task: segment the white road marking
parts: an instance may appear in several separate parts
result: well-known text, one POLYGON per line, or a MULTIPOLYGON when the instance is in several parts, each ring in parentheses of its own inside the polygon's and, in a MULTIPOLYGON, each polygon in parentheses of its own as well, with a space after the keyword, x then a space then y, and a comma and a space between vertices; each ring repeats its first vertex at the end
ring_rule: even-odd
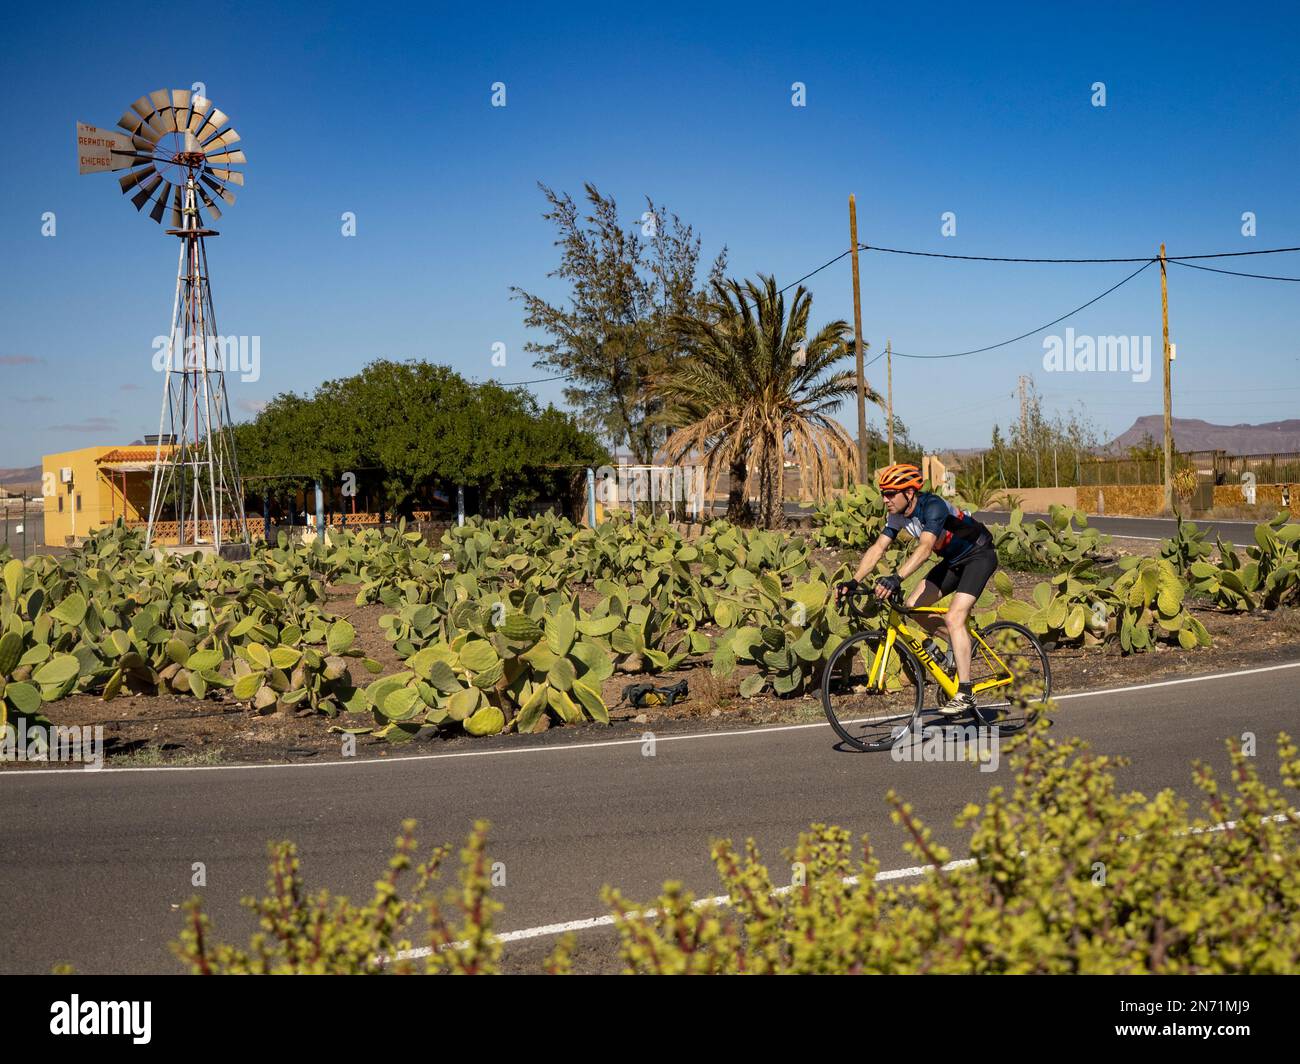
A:
MULTIPOLYGON (((502 944, 600 927, 613 926, 615 921, 612 914, 538 926, 498 934, 494 937, 502 944)), ((874 876, 875 883, 917 877, 933 870, 933 866, 927 865, 881 871, 874 876)), ((1222 832, 1234 829, 1238 822, 1231 820, 1202 828, 1195 828, 1177 834, 1197 834, 1222 832)), ((730 899, 727 894, 696 900, 692 908, 699 909, 715 906, 730 906, 730 899)), ((973 867, 977 864, 975 859, 968 858, 948 862, 939 869, 945 872, 973 867)), ((432 947, 420 947, 398 953, 398 959, 416 959, 427 956, 434 951, 432 947)), ((1277 814, 1262 818, 1262 822, 1282 823, 1300 814, 1300 810, 1293 809, 1290 814, 1277 814)), ((796 888, 792 885, 775 888, 771 896, 786 895, 796 888)), ((844 877, 843 883, 847 886, 858 885, 860 876, 844 877)), ((646 919, 652 919, 659 914, 652 908, 639 911, 646 919)), ((461 947, 467 943, 453 943, 461 947)))
MULTIPOLYGON (((598 917, 574 920, 501 933, 495 936, 499 942, 506 943, 600 927, 613 926, 615 921, 612 914, 598 917)), ((914 867, 883 871, 874 877, 877 882, 914 877, 932 870, 932 866, 916 866, 914 867)), ((714 906, 729 906, 730 898, 726 894, 708 898, 698 899, 693 903, 693 908, 698 909, 714 906)), ((433 947, 419 947, 398 953, 398 959, 417 959, 433 952, 433 947)), ((977 863, 974 859, 963 859, 950 862, 942 866, 943 872, 973 866, 977 863)), ((793 885, 774 888, 772 896, 785 895, 793 890, 793 885)), ((644 917, 651 919, 658 915, 657 909, 637 910, 644 917)), ((860 879, 857 875, 844 878, 845 885, 856 885, 860 879)))
MULTIPOLYGON (((46 769, 7 773, 0 771, 0 779, 37 775, 70 774, 93 778, 110 774, 163 772, 260 771, 354 768, 381 766, 446 759, 519 755, 597 750, 640 745, 644 740, 638 737, 630 739, 577 742, 560 745, 406 756, 390 759, 374 758, 281 765, 254 764, 244 765, 125 767, 88 771, 83 768, 46 769)), ((1238 677, 1300 667, 1300 660, 1276 665, 1112 688, 1052 696, 1053 702, 1238 677)), ((656 744, 770 735, 790 731, 830 727, 827 721, 794 725, 774 725, 743 729, 675 735, 655 735, 656 744)))

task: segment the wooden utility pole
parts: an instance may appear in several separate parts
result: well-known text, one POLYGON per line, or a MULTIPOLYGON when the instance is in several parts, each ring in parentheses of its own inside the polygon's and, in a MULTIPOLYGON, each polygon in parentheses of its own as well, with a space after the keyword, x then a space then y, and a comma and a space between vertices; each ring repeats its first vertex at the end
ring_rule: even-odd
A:
POLYGON ((887 403, 889 464, 893 466, 895 462, 894 447, 894 418, 892 398, 892 340, 887 340, 886 358, 887 362, 887 403))
POLYGON ((860 483, 866 483, 868 479, 867 462, 865 395, 866 384, 864 370, 861 315, 857 225, 855 197, 852 193, 849 197, 849 213, 851 245, 856 367, 858 434, 858 475, 860 483))
POLYGON ((1172 465, 1173 461, 1171 400, 1171 365, 1170 352, 1165 243, 1160 248, 1161 300, 1162 306, 1163 352, 1164 484, 1164 508, 1168 513, 1173 511, 1172 465))

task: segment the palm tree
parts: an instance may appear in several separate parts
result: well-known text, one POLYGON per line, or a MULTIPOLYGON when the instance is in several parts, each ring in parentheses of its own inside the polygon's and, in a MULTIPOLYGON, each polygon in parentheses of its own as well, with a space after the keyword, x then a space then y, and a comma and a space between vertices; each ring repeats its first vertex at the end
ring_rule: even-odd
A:
MULTIPOLYGON (((796 289, 787 316, 785 302, 773 277, 760 277, 760 282, 714 281, 704 312, 672 319, 684 353, 653 381, 653 390, 664 402, 664 418, 673 429, 662 450, 666 461, 676 463, 696 454, 703 458, 711 493, 724 469, 732 474, 732 508, 738 505, 738 488, 757 477, 760 523, 768 528, 784 525, 783 470, 787 455, 797 460, 805 483, 817 496, 828 493, 835 464, 851 478, 856 467, 856 449, 850 434, 830 415, 857 389, 852 372, 831 372, 831 367, 848 354, 849 326, 843 319, 826 324, 814 335, 809 335, 811 295, 801 286, 796 289)), ((880 395, 868 391, 871 402, 880 403, 880 395)))

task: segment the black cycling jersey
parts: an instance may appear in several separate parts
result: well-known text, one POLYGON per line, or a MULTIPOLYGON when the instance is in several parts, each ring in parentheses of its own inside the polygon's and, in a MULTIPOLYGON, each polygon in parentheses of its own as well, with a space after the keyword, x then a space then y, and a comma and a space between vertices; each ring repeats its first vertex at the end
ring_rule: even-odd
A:
POLYGON ((882 533, 892 539, 904 529, 917 539, 927 530, 936 536, 934 551, 939 558, 952 562, 964 559, 974 551, 992 545, 992 536, 988 529, 969 513, 961 510, 940 496, 925 491, 917 494, 915 506, 911 515, 889 514, 882 533))

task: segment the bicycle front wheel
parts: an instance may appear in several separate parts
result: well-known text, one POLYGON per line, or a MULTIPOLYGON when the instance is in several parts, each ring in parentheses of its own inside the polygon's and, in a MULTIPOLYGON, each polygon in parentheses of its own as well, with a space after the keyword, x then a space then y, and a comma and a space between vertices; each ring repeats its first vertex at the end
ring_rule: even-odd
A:
POLYGON ((905 646, 897 641, 884 653, 885 632, 867 631, 852 635, 836 648, 823 674, 822 697, 825 712, 832 727, 845 743, 861 752, 888 749, 913 730, 923 708, 924 696, 924 678, 921 664, 905 646))
POLYGON ((1051 692, 1051 674, 1047 653, 1037 638, 1028 628, 1016 623, 1004 621, 993 623, 979 632, 987 648, 974 639, 971 660, 971 679, 974 686, 991 680, 1002 681, 1002 686, 992 687, 976 694, 977 712, 983 723, 997 727, 1001 735, 1008 735, 1020 731, 1041 711, 1051 692), (1017 691, 1025 704, 1019 704, 1011 697, 1017 691))

